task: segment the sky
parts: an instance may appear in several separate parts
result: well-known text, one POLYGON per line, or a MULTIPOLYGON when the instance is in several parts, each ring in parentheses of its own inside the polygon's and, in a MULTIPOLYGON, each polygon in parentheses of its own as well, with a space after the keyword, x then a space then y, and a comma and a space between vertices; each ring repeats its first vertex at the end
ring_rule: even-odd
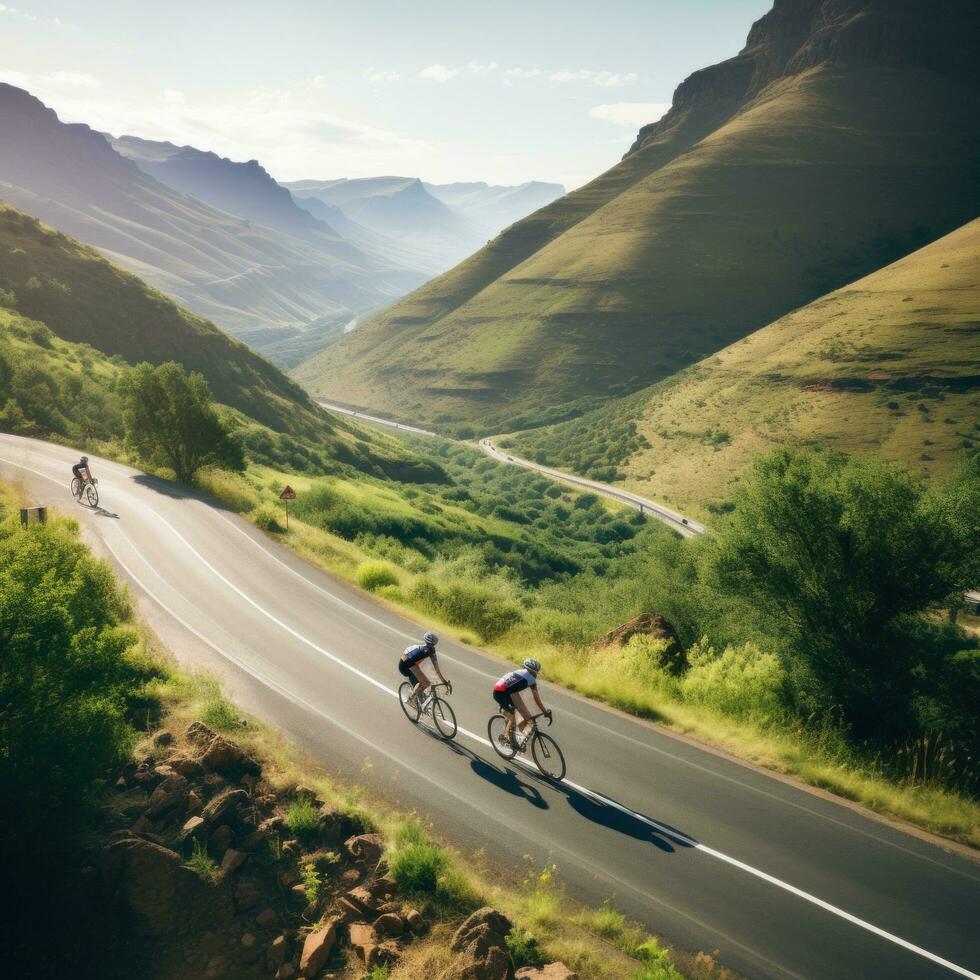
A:
POLYGON ((574 188, 611 166, 625 153, 641 125, 654 121, 668 109, 675 86, 693 71, 736 54, 753 22, 771 6, 771 0, 375 0, 281 0, 274 4, 249 0, 170 0, 166 4, 125 0, 19 0, 0 4, 0 79, 30 90, 68 122, 83 122, 103 131, 187 144, 238 160, 258 159, 278 180, 398 175, 438 182, 478 180, 507 185, 542 179, 574 188))

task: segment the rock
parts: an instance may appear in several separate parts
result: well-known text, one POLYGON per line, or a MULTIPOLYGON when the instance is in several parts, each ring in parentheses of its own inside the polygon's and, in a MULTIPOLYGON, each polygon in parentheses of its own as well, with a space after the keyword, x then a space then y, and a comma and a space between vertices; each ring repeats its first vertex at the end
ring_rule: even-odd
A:
POLYGON ((256 938, 251 932, 245 932, 241 938, 241 942, 243 946, 250 947, 255 944, 256 938))
POLYGON ((247 855, 240 851, 230 848, 225 851, 220 867, 222 874, 229 875, 235 872, 247 859, 247 855))
POLYGON ((256 850, 269 838, 269 834, 259 829, 256 829, 239 840, 238 847, 242 850, 248 852, 252 852, 256 850))
POLYGON ((284 818, 280 815, 274 815, 262 821, 258 826, 258 831, 268 834, 272 834, 281 830, 285 823, 284 818))
POLYGON ((519 969, 515 975, 515 980, 579 980, 578 974, 570 970, 562 962, 555 962, 540 968, 526 967, 519 969))
POLYGON ((165 728, 154 733, 152 740, 154 746, 163 747, 172 744, 173 740, 173 734, 165 728))
POLYGON ((258 927, 265 927, 271 925, 278 919, 276 913, 272 908, 267 907, 255 917, 255 922, 258 927))
POLYGON ((170 759, 169 764, 172 769, 178 773, 188 778, 193 778, 203 774, 204 769, 200 762, 185 756, 178 756, 170 759))
POLYGON ((381 915, 374 923, 373 930, 376 937, 382 939, 390 937, 398 937, 404 932, 405 924, 400 916, 392 912, 381 915))
POLYGON ((351 904, 360 909, 362 913, 373 914, 377 912, 379 903, 372 890, 364 886, 359 886, 349 891, 348 891, 344 897, 351 904))
POLYGON ((306 886, 301 883, 292 885, 290 890, 291 896, 295 899, 301 899, 304 903, 307 901, 306 886))
POLYGON ((115 787, 120 790, 126 789, 127 785, 127 781, 125 775, 120 775, 115 783, 115 787))
POLYGON ((180 841, 183 842, 199 834, 205 825, 204 819, 199 816, 192 816, 183 825, 180 835, 180 841))
POLYGON ((504 948, 495 946, 487 950, 482 956, 478 956, 468 949, 459 955, 443 976, 443 980, 514 980, 514 969, 510 955, 504 948))
POLYGON ((288 956, 288 943, 285 935, 280 933, 272 942, 267 949, 266 954, 266 964, 268 969, 273 971, 278 969, 286 960, 288 956))
POLYGON ((241 789, 227 789, 215 796, 204 808, 201 815, 205 822, 210 825, 217 825, 225 818, 231 815, 239 805, 247 802, 247 794, 241 789))
POLYGON ((345 843, 346 848, 354 859, 370 864, 377 864, 382 856, 385 842, 383 836, 379 834, 362 834, 348 839, 345 843))
POLYGON ((343 884, 352 885, 356 885, 360 880, 362 876, 362 872, 356 868, 351 868, 342 872, 339 879, 343 884))
POLYGON ((663 658, 663 665, 673 671, 682 668, 687 660, 675 629, 661 614, 655 612, 641 614, 637 616, 606 634, 595 643, 595 649, 599 650, 624 647, 633 636, 640 635, 667 641, 668 645, 663 658))
POLYGON ((234 836, 232 829, 226 824, 221 824, 215 828, 211 835, 210 839, 213 846, 218 850, 223 850, 228 848, 234 836))
POLYGON ((192 789, 188 794, 185 806, 185 812, 190 815, 199 814, 202 812, 204 804, 199 795, 192 789))
POLYGON ((425 930, 425 923, 423 918, 417 909, 411 909, 405 916, 405 922, 410 931, 417 934, 425 930))
POLYGON ((358 948, 375 945, 375 939, 373 926, 364 922, 354 922, 349 927, 349 937, 350 945, 358 948))
POLYGON ((344 896, 339 899, 338 905, 339 907, 339 915, 342 921, 348 923, 353 922, 359 919, 364 915, 364 911, 344 896))
POLYGON ((196 721, 191 723, 185 731, 185 735, 190 739, 197 742, 202 743, 210 742, 215 737, 216 733, 201 721, 196 721))
POLYGON ((130 834, 137 836, 142 836, 152 831, 153 826, 153 822, 145 813, 140 815, 130 828, 130 834))
POLYGON ((172 850, 140 838, 128 837, 113 842, 104 849, 102 863, 103 877, 109 891, 133 912, 137 932, 142 935, 161 936, 174 930, 193 903, 201 898, 205 887, 193 872, 184 867, 181 857, 172 850))
POLYGON ((220 735, 215 735, 206 749, 201 761, 204 768, 213 772, 226 773, 243 769, 250 772, 257 773, 259 769, 258 765, 246 755, 239 746, 220 735))
POLYGON ((483 944, 505 946, 505 937, 513 926, 508 918, 498 911, 490 907, 483 907, 470 915, 459 927, 453 937, 451 944, 452 951, 460 952, 469 947, 474 940, 480 939, 483 944))
POLYGON ((295 966, 291 963, 287 962, 282 964, 277 970, 275 974, 276 980, 289 980, 297 976, 297 971, 295 966))
POLYGON ((153 791, 149 800, 145 814, 152 819, 157 819, 178 808, 183 808, 189 792, 189 787, 186 779, 177 773, 165 777, 153 791))
POLYGON ((167 778, 176 774, 176 771, 168 763, 162 763, 153 767, 152 772, 162 780, 167 778))
POLYGON ((330 955, 336 942, 336 930, 333 921, 327 923, 321 929, 309 934, 305 940, 300 960, 299 968, 301 976, 308 978, 314 977, 322 969, 330 955))
POLYGON ((240 911, 248 911, 258 905, 264 895, 260 883, 251 877, 237 878, 233 891, 233 900, 236 909, 240 911))

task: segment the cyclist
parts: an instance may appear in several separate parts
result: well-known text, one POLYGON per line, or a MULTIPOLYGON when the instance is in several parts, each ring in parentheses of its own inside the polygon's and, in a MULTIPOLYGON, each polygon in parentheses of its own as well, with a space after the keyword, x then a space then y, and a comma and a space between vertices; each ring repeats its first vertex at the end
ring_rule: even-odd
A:
POLYGON ((529 688, 538 708, 542 714, 551 717, 552 712, 543 705, 537 688, 537 676, 541 670, 541 663, 532 657, 523 661, 523 669, 510 671, 498 680, 494 686, 493 696, 506 720, 505 728, 500 740, 516 744, 512 730, 515 722, 515 706, 520 713, 522 721, 518 723, 518 730, 522 735, 532 720, 521 698, 514 699, 514 695, 529 688))
POLYGON ((88 456, 82 455, 78 463, 72 465, 72 472, 75 478, 79 479, 78 490, 76 494, 76 500, 80 502, 83 491, 86 484, 92 481, 92 477, 88 465, 88 456))
POLYGON ((429 659, 441 683, 451 692, 451 687, 443 675, 438 662, 436 648, 438 641, 438 637, 434 632, 428 631, 423 634, 421 644, 410 646, 401 654, 398 666, 399 671, 405 678, 415 682, 411 700, 418 705, 419 696, 432 684, 423 668, 423 662, 429 659))

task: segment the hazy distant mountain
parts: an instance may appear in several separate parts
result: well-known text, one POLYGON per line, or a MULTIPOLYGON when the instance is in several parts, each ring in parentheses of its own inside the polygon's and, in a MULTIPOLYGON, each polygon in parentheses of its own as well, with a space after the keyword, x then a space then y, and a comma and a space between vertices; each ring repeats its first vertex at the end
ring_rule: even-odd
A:
POLYGON ((294 181, 286 183, 299 204, 318 216, 324 215, 317 205, 339 208, 348 218, 399 243, 418 257, 417 262, 440 273, 478 249, 503 228, 563 194, 561 185, 532 182, 514 187, 492 186, 482 183, 433 184, 409 177, 384 176, 372 178, 294 181))
POLYGON ((425 190, 460 214, 481 226, 489 237, 493 237, 503 229, 564 195, 566 190, 561 184, 533 181, 515 186, 489 185, 483 182, 462 182, 446 184, 424 183, 425 190))
POLYGON ((295 372, 317 394, 425 424, 478 425, 482 431, 510 431, 565 418, 660 381, 809 302, 896 260, 980 214, 980 4, 968 0, 776 0, 773 9, 751 27, 744 50, 726 61, 694 73, 677 87, 669 113, 642 130, 626 157, 600 177, 513 225, 460 265, 392 305, 295 372))
POLYGON ((255 159, 242 164, 190 146, 179 147, 169 142, 152 141, 129 135, 116 138, 106 134, 110 143, 120 154, 135 161, 140 169, 167 185, 229 213, 286 233, 308 239, 319 233, 336 236, 332 230, 294 202, 289 192, 275 181, 255 159))
MULTIPOLYGON (((28 92, 0 83, 0 198, 101 249, 107 256, 233 333, 280 328, 296 330, 327 316, 345 317, 380 306, 422 282, 426 275, 364 253, 324 223, 308 220, 284 190, 280 196, 260 167, 235 164, 192 151, 191 162, 202 163, 213 182, 198 176, 205 186, 224 181, 238 186, 227 191, 227 200, 247 201, 254 213, 287 215, 313 229, 303 238, 254 223, 175 190, 141 170, 136 163, 115 152, 104 136, 81 124, 67 125, 28 92)), ((215 201, 217 192, 197 188, 215 201)))

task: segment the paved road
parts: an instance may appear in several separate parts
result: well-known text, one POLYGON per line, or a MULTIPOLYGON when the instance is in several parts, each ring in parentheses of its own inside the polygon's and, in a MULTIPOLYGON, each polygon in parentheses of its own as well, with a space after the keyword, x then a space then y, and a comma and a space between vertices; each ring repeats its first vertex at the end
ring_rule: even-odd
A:
MULTIPOLYGON (((684 536, 691 536, 705 532, 705 527, 699 523, 650 499, 626 490, 552 468, 516 456, 509 452, 496 449, 489 438, 479 440, 479 448, 490 457, 505 465, 512 465, 536 471, 553 479, 585 489, 650 515, 667 524, 684 536)), ((319 405, 327 410, 418 435, 448 438, 431 431, 319 400, 319 405)))
POLYGON ((276 723, 332 770, 349 776, 424 814, 463 849, 485 848, 490 857, 520 870, 527 854, 540 864, 554 860, 573 895, 596 904, 609 896, 625 911, 684 948, 720 951, 721 961, 752 977, 917 978, 976 976, 980 966, 980 864, 636 721, 544 685, 544 701, 555 709, 554 733, 569 760, 568 781, 557 787, 497 758, 484 739, 491 682, 503 669, 495 658, 467 646, 444 642, 442 661, 456 688, 453 698, 461 728, 457 744, 446 744, 407 723, 396 702, 395 653, 417 636, 419 628, 356 590, 309 566, 244 521, 174 486, 120 465, 92 458, 105 510, 76 506, 65 490, 76 452, 46 443, 0 434, 0 477, 20 482, 35 502, 59 505, 78 517, 87 538, 131 585, 144 616, 185 663, 221 668, 242 706, 276 723))

